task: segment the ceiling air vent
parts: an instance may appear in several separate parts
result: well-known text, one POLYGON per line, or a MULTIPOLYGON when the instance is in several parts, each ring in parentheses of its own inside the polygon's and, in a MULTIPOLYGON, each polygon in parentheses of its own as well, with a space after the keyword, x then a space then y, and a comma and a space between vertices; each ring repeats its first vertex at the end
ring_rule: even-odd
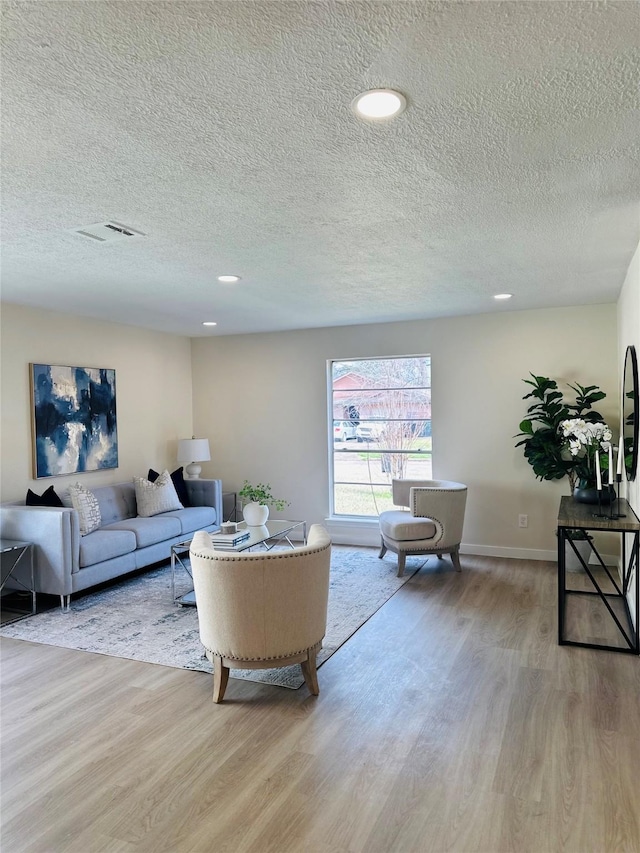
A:
POLYGON ((70 229, 71 232, 101 243, 129 240, 146 236, 143 232, 134 229, 115 221, 108 221, 110 222, 101 223, 70 229))

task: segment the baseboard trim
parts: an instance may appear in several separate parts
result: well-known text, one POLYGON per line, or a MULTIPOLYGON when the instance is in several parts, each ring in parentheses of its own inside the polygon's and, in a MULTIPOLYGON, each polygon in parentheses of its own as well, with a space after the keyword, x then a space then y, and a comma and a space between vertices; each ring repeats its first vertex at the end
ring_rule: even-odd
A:
POLYGON ((551 550, 524 548, 501 546, 478 545, 462 542, 460 548, 460 553, 471 555, 497 557, 526 560, 545 561, 557 562, 557 550, 551 550))
MULTIPOLYGON (((460 553, 465 554, 483 556, 491 556, 515 559, 540 561, 557 562, 557 550, 530 549, 496 546, 475 545, 463 542, 460 547, 460 553)), ((605 565, 619 567, 619 556, 610 554, 600 554, 605 565)), ((597 560, 592 554, 588 564, 599 565, 597 560)))
MULTIPOLYGON (((334 544, 338 544, 369 547, 380 547, 380 535, 378 523, 371 520, 326 518, 324 522, 334 544)), ((460 554, 552 562, 557 562, 557 549, 552 550, 483 545, 463 542, 460 547, 460 554)), ((615 555, 602 554, 602 558, 607 566, 619 566, 619 557, 615 555)))

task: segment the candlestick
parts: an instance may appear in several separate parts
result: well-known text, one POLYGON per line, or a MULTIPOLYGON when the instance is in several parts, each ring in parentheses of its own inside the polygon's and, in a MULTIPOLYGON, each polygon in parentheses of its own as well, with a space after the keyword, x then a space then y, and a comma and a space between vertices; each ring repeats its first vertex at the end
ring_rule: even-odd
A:
POLYGON ((617 475, 622 475, 622 468, 624 457, 624 447, 623 436, 621 435, 618 449, 617 468, 617 475))
POLYGON ((612 445, 613 444, 609 443, 608 452, 608 481, 609 485, 613 485, 614 481, 613 460, 613 454, 612 445))
POLYGON ((602 486, 601 471, 599 453, 599 449, 597 449, 595 456, 596 481, 596 487, 598 491, 602 491, 602 486))

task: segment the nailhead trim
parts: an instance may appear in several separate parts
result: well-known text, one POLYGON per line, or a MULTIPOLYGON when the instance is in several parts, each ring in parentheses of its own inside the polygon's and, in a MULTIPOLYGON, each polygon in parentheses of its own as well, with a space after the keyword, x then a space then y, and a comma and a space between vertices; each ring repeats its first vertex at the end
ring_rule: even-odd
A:
MULTIPOLYGON (((269 556, 273 559, 285 559, 299 556, 299 548, 294 550, 283 552, 273 552, 269 551, 261 552, 233 552, 233 556, 238 557, 245 557, 249 555, 264 557, 269 556)), ((232 555, 221 551, 216 552, 215 556, 209 556, 197 551, 192 552, 200 558, 210 560, 227 560, 232 559, 232 555)), ((331 542, 326 545, 304 553, 308 555, 320 553, 330 546, 331 542)))
POLYGON ((243 662, 258 662, 275 660, 276 661, 286 659, 293 656, 307 652, 315 648, 321 648, 321 640, 320 642, 296 651, 291 652, 281 656, 274 657, 254 658, 241 658, 229 655, 221 651, 216 651, 204 648, 208 653, 213 655, 231 660, 235 660, 243 662))

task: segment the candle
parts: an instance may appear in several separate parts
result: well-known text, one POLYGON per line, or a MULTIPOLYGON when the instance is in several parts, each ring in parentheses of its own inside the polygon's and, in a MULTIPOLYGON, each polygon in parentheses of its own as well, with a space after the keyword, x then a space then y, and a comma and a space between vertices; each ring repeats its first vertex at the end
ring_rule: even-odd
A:
POLYGON ((624 456, 624 449, 623 436, 621 435, 618 449, 617 468, 616 474, 620 476, 622 473, 622 468, 624 456))
POLYGON ((598 491, 602 491, 602 484, 600 463, 599 452, 597 448, 595 456, 596 481, 596 486, 598 491))
POLYGON ((613 459, 613 454, 612 445, 613 444, 609 443, 608 454, 608 482, 611 486, 614 482, 613 459))

